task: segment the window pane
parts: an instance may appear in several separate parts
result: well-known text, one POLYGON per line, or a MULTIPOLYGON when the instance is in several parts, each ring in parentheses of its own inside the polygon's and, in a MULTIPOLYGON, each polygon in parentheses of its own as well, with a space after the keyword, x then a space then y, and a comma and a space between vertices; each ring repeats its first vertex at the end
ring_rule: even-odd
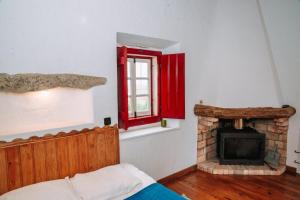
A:
POLYGON ((137 97, 136 100, 136 111, 139 112, 145 112, 150 111, 150 105, 149 98, 148 96, 145 96, 141 97, 137 97))
POLYGON ((136 93, 137 95, 141 95, 146 94, 146 95, 150 93, 149 90, 149 80, 136 80, 136 93))
POLYGON ((131 75, 131 71, 130 62, 127 61, 127 76, 129 79, 131 75))
POLYGON ((132 93, 131 90, 132 92, 131 85, 131 80, 127 80, 128 96, 129 94, 129 97, 132 93))
POLYGON ((128 97, 128 111, 129 117, 132 117, 133 115, 132 105, 132 101, 131 97, 128 97))
POLYGON ((150 75, 148 75, 149 67, 148 63, 140 62, 136 62, 136 77, 142 77, 146 78, 150 75))

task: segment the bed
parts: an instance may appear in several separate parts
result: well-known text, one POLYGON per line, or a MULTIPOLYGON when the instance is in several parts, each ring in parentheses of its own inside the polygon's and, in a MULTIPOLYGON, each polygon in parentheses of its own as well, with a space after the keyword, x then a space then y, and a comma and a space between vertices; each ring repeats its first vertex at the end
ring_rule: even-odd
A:
POLYGON ((157 183, 149 176, 134 166, 129 164, 124 163, 120 164, 119 143, 119 134, 117 126, 106 126, 102 128, 86 129, 79 131, 73 131, 69 133, 59 133, 55 135, 46 135, 42 137, 32 137, 28 139, 18 139, 11 142, 0 142, 0 200, 41 199, 48 200, 52 199, 77 200, 97 200, 108 199, 119 200, 121 199, 134 200, 140 199, 155 200, 167 199, 174 200, 186 199, 158 183, 157 183))

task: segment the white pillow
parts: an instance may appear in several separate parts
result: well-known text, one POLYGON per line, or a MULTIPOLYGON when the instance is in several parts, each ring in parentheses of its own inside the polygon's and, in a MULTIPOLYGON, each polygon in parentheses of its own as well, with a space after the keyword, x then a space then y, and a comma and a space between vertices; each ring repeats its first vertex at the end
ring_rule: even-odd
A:
POLYGON ((0 200, 79 200, 79 196, 78 198, 73 190, 71 185, 67 179, 60 179, 58 180, 48 181, 35 184, 26 186, 9 192, 4 194, 0 196, 0 200))
POLYGON ((97 170, 92 172, 81 174, 77 174, 72 178, 70 180, 74 188, 79 196, 84 200, 99 200, 110 199, 129 193, 141 185, 141 180, 138 178, 132 175, 125 169, 119 165, 114 165, 97 170))
POLYGON ((156 182, 155 180, 144 172, 138 169, 138 168, 131 164, 126 163, 123 163, 119 165, 122 166, 124 168, 130 173, 136 177, 140 179, 141 179, 142 183, 142 189, 156 182))
POLYGON ((156 182, 155 180, 144 172, 140 170, 134 166, 130 164, 126 163, 123 163, 119 165, 128 171, 128 173, 129 173, 138 178, 142 181, 142 184, 134 189, 134 190, 126 194, 113 198, 113 200, 123 200, 137 193, 148 186, 156 182))

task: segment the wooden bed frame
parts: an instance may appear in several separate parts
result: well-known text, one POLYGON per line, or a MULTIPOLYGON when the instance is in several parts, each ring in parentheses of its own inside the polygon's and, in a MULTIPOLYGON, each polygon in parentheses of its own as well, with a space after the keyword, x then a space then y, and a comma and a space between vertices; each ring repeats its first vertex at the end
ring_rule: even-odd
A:
POLYGON ((72 131, 69 133, 59 133, 55 135, 46 135, 42 137, 32 137, 25 140, 21 139, 17 139, 11 142, 0 142, 0 195, 4 193, 30 184, 73 176, 77 173, 82 173, 92 171, 107 166, 120 163, 119 148, 119 135, 117 126, 112 127, 107 126, 102 128, 97 127, 93 129, 85 129, 81 131, 72 131))

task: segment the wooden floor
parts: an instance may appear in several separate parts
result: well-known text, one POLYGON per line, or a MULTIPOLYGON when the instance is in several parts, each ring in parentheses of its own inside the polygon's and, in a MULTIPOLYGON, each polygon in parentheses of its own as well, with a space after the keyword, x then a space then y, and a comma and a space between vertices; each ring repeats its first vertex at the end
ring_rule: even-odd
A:
POLYGON ((165 184, 166 186, 180 194, 184 194, 188 197, 193 200, 201 199, 202 200, 250 200, 300 200, 300 175, 294 176, 286 174, 279 176, 242 176, 214 175, 199 171, 191 173, 176 180, 165 184))

